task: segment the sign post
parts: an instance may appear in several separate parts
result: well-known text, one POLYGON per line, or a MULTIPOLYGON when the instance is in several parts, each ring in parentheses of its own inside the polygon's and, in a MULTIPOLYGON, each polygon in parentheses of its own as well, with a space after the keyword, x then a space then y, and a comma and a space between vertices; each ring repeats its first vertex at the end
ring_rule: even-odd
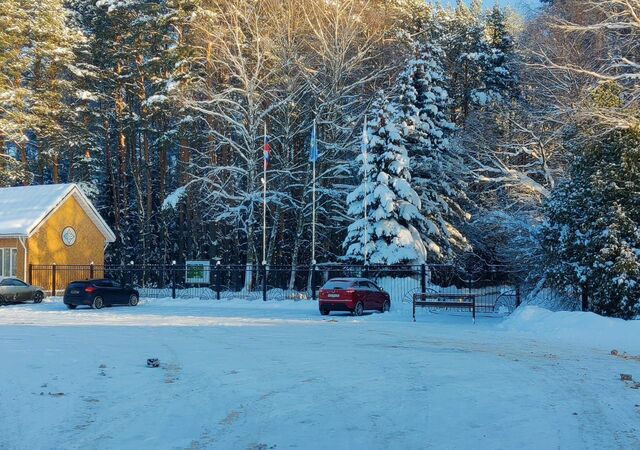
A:
POLYGON ((190 284, 210 284, 210 261, 186 261, 185 266, 186 272, 185 279, 185 283, 190 284))

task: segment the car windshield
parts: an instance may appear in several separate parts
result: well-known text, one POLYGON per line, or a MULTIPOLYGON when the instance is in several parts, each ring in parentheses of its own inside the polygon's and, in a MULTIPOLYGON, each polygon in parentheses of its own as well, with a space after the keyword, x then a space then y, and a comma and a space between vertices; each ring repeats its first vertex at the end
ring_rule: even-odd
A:
POLYGON ((69 284, 70 289, 71 288, 74 288, 83 287, 89 283, 85 282, 73 282, 69 284))
POLYGON ((342 280, 329 280, 323 287, 323 289, 329 289, 338 290, 345 289, 349 288, 353 286, 353 282, 352 281, 342 280))

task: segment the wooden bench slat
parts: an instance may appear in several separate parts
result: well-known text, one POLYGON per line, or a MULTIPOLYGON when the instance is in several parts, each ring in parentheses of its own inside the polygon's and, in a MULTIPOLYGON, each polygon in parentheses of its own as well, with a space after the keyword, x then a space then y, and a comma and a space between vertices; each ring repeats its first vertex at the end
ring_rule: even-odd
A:
POLYGON ((452 307, 473 307, 475 303, 463 302, 415 302, 416 306, 431 306, 452 307))
POLYGON ((464 308, 472 311, 473 319, 475 323, 476 309, 475 294, 457 294, 417 293, 413 295, 413 320, 415 323, 415 316, 416 306, 425 307, 448 308, 464 308), (458 298, 461 301, 450 301, 458 298), (439 301, 439 299, 445 299, 445 301, 439 301), (429 301, 430 298, 436 301, 429 301))

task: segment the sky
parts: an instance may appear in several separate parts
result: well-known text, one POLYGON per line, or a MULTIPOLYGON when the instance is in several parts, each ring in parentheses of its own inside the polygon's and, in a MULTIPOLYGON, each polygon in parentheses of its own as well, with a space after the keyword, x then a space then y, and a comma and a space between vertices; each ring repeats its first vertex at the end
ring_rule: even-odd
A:
MULTIPOLYGON (((499 4, 503 5, 507 5, 513 7, 517 10, 524 13, 536 8, 541 5, 539 0, 497 0, 499 4)), ((484 0, 485 7, 492 7, 496 0, 484 0)), ((448 0, 451 4, 455 4, 457 0, 448 0)))
MULTIPOLYGON (((540 4, 539 0, 500 0, 500 4, 504 5, 508 5, 513 7, 521 11, 527 11, 530 9, 534 9, 541 5, 540 4)), ((491 6, 492 2, 485 0, 485 5, 491 6)))

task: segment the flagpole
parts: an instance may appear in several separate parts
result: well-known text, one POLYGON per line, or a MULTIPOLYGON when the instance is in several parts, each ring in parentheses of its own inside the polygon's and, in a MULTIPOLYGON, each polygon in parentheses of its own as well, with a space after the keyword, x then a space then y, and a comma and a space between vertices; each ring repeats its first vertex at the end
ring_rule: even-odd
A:
POLYGON ((368 184, 368 146, 367 123, 367 117, 365 114, 363 129, 363 150, 364 172, 364 216, 365 226, 364 249, 364 264, 367 265, 368 263, 368 221, 367 206, 368 184))
MULTIPOLYGON (((316 265, 316 258, 315 254, 316 244, 316 163, 317 155, 314 155, 312 163, 313 169, 312 196, 312 265, 316 265)), ((316 122, 314 118, 313 127, 313 131, 314 139, 317 139, 316 122)), ((317 142, 312 142, 311 146, 317 145, 317 142)), ((312 153, 314 150, 312 147, 312 153)))
MULTIPOLYGON (((267 264, 266 259, 266 203, 267 181, 267 160, 265 155, 263 153, 263 235, 262 264, 265 265, 267 264)), ((265 120, 264 127, 264 133, 263 152, 266 151, 267 139, 267 126, 265 120)))

